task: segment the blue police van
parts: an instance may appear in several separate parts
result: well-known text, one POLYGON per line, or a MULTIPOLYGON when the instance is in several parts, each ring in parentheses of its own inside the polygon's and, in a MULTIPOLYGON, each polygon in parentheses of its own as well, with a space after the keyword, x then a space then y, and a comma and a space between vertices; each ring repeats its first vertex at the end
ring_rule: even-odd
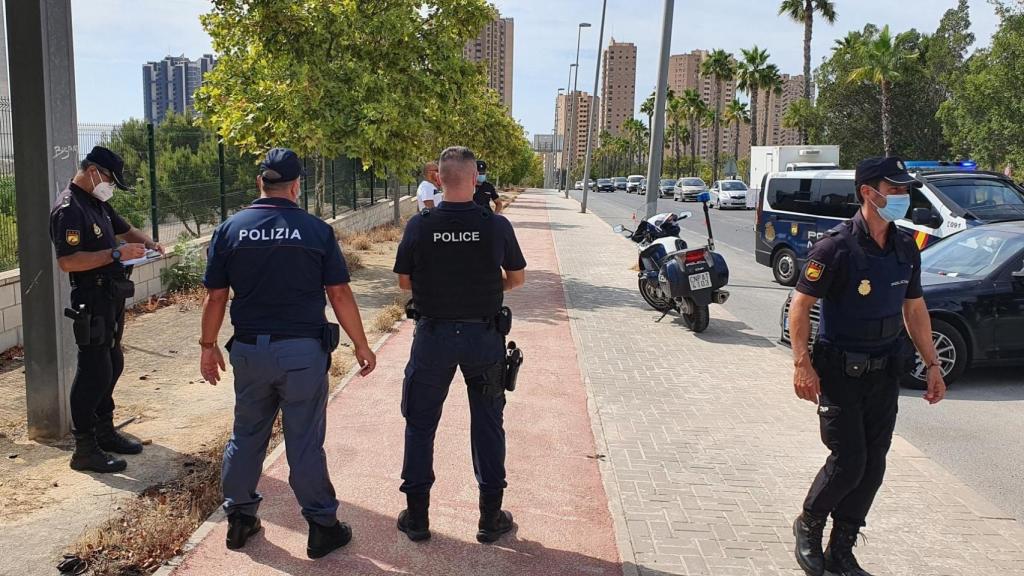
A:
MULTIPOLYGON (((772 268, 776 281, 785 286, 795 286, 811 246, 829 230, 855 214, 859 208, 852 169, 770 173, 763 178, 757 204, 755 226, 755 256, 758 263, 772 268)), ((1024 190, 1008 177, 998 173, 978 171, 974 162, 906 162, 908 169, 924 186, 911 190, 912 202, 906 217, 897 221, 897 225, 913 234, 919 249, 924 249, 935 242, 979 224, 996 222, 1024 220, 1024 190)))

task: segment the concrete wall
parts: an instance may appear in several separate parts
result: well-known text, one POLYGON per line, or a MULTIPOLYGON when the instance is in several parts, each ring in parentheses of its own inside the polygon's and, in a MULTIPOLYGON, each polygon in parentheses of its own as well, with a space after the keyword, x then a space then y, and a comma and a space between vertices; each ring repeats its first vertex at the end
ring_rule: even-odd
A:
MULTIPOLYGON (((5 351, 15 346, 23 344, 23 322, 21 306, 21 286, 19 269, 0 273, 0 351, 5 351)), ((393 218, 393 206, 391 202, 380 202, 375 205, 346 213, 334 219, 326 220, 336 231, 349 233, 362 231, 390 223, 393 218)), ((128 306, 147 301, 150 297, 163 295, 166 291, 161 278, 161 270, 175 265, 178 260, 174 255, 170 255, 135 268, 132 277, 136 285, 136 296, 128 302, 128 306)), ((404 219, 417 212, 417 203, 414 197, 405 196, 401 201, 401 212, 404 219)), ((204 256, 210 237, 206 236, 193 241, 201 247, 204 256)))

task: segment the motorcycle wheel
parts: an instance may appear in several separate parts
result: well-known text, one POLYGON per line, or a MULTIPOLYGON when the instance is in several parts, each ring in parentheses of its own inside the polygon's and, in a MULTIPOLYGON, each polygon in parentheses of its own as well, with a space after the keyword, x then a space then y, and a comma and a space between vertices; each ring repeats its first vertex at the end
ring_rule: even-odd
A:
POLYGON ((709 325, 710 319, 709 306, 693 306, 694 312, 690 314, 683 313, 682 316, 685 324, 692 332, 700 333, 706 330, 709 325))
POLYGON ((659 296, 656 287, 649 281, 645 278, 638 278, 638 289, 645 301, 649 305, 658 312, 665 312, 672 309, 674 305, 673 301, 669 298, 659 296))

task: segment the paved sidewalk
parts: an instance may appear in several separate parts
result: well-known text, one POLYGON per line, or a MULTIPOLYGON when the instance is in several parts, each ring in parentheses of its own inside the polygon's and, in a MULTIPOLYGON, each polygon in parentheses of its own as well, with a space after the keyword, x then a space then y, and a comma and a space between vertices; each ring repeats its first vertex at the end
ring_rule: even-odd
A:
POLYGON ((265 529, 239 553, 224 548, 226 521, 218 514, 197 534, 198 544, 173 573, 178 576, 192 575, 321 574, 370 575, 397 574, 450 576, 471 575, 576 575, 617 576, 623 573, 595 447, 586 396, 564 304, 564 292, 558 271, 544 196, 526 195, 518 199, 509 211, 529 264, 526 287, 507 298, 516 315, 512 336, 527 354, 518 389, 509 395, 506 413, 509 483, 505 507, 513 512, 519 529, 490 547, 476 543, 477 492, 472 470, 468 432, 469 414, 461 376, 453 382, 437 437, 435 465, 438 479, 432 494, 431 523, 434 538, 424 543, 413 543, 395 529, 395 516, 405 505, 399 490, 404 422, 399 411, 402 372, 409 353, 413 327, 406 321, 378 352, 378 369, 366 379, 355 378, 334 398, 328 408, 327 457, 341 504, 340 517, 354 527, 354 540, 348 547, 314 562, 305 558, 306 527, 287 483, 288 466, 280 451, 273 456, 259 487, 265 498, 260 513, 265 529))
MULTIPOLYGON (((627 565, 636 563, 641 574, 696 574, 731 575, 801 574, 793 561, 791 526, 811 479, 825 458, 813 405, 796 399, 792 392, 790 355, 766 339, 747 333, 749 328, 719 307, 713 307, 711 327, 703 334, 692 334, 673 315, 656 324, 659 314, 646 306, 637 291, 634 244, 617 236, 596 216, 579 214, 579 203, 552 193, 537 192, 546 198, 571 317, 588 388, 599 414, 596 426, 608 448, 609 468, 604 476, 613 509, 621 509, 629 531, 621 553, 627 565)), ((917 576, 1024 574, 1024 529, 897 436, 890 454, 887 479, 868 520, 867 541, 856 548, 865 568, 877 574, 917 576)), ((903 396, 901 402, 924 402, 918 396, 903 396)), ((778 310, 763 311, 776 318, 778 310)))

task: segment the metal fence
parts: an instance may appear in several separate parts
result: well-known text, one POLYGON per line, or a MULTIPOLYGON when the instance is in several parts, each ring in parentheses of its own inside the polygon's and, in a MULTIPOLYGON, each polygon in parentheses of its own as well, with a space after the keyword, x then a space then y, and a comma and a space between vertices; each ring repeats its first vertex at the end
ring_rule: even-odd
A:
MULTIPOLYGON (((78 128, 78 149, 81 160, 94 145, 103 145, 117 152, 125 161, 125 178, 134 189, 130 192, 118 191, 109 203, 127 220, 167 245, 180 239, 208 235, 215 226, 257 198, 256 179, 259 159, 218 142, 212 134, 181 119, 158 125, 132 120, 119 124, 80 124, 78 128)), ((339 158, 333 159, 305 158, 307 173, 299 203, 309 212, 327 219, 390 198, 394 194, 413 194, 415 177, 405 178, 397 190, 389 189, 386 179, 364 170, 359 159, 339 158), (322 182, 321 191, 317 191, 317 182, 322 182)), ((17 267, 17 228, 15 210, 14 165, 10 107, 0 99, 0 271, 17 267)))

